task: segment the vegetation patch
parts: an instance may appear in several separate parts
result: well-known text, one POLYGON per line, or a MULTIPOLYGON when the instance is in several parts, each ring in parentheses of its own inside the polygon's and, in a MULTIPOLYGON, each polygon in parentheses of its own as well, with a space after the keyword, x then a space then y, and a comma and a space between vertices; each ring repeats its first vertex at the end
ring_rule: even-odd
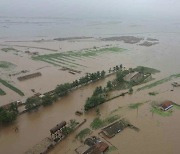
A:
POLYGON ((0 107, 0 125, 3 124, 5 124, 13 122, 15 120, 16 120, 18 114, 18 110, 17 105, 13 104, 11 104, 11 106, 7 109, 3 109, 5 108, 0 107))
POLYGON ((77 120, 71 119, 66 126, 62 129, 62 133, 65 135, 67 135, 73 132, 78 124, 80 123, 76 121, 77 120))
POLYGON ((118 108, 110 112, 112 114, 119 111, 119 110, 123 108, 124 107, 118 107, 118 108))
POLYGON ((7 94, 1 89, 0 90, 0 95, 2 96, 7 94))
POLYGON ((159 70, 152 68, 141 66, 139 66, 134 69, 133 70, 138 72, 147 73, 153 74, 161 72, 159 70))
POLYGON ((131 109, 136 109, 140 107, 140 106, 144 104, 145 103, 136 103, 134 104, 130 104, 129 107, 131 109))
POLYGON ((90 135, 91 131, 89 128, 86 128, 82 130, 76 135, 76 138, 81 140, 85 138, 86 136, 90 135))
POLYGON ((173 103, 173 107, 177 109, 180 109, 180 105, 175 103, 173 103))
POLYGON ((180 74, 175 74, 173 75, 172 75, 168 77, 154 82, 150 84, 149 84, 137 89, 138 91, 146 89, 149 89, 162 84, 166 82, 170 81, 175 78, 179 78, 180 76, 180 74))
POLYGON ((15 66, 15 65, 9 62, 4 61, 0 61, 0 68, 7 69, 15 66))
POLYGON ((153 104, 151 110, 151 112, 159 115, 164 117, 171 116, 173 112, 173 111, 174 110, 170 109, 166 111, 164 111, 158 107, 158 106, 153 104))
POLYGON ((102 119, 99 117, 95 118, 91 124, 90 125, 92 129, 98 129, 106 126, 111 123, 112 123, 120 118, 118 115, 113 115, 115 116, 111 116, 104 119, 102 119))
POLYGON ((9 48, 11 47, 7 48, 2 48, 1 50, 5 52, 14 51, 18 52, 18 50, 14 48, 9 48))
POLYGON ((158 92, 149 92, 148 94, 151 96, 155 96, 159 94, 158 92))
POLYGON ((21 96, 24 96, 24 93, 20 90, 7 82, 7 81, 0 79, 0 83, 7 87, 21 96))
POLYGON ((107 151, 107 152, 104 153, 107 154, 115 151, 118 150, 115 146, 110 146, 107 151))

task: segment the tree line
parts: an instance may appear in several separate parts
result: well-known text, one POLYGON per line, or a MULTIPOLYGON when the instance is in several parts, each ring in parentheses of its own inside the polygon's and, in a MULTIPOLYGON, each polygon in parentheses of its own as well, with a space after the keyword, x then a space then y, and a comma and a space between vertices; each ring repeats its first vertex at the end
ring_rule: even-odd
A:
MULTIPOLYGON (((109 92, 116 89, 117 87, 118 86, 123 84, 127 82, 124 79, 125 76, 131 72, 131 70, 124 70, 120 69, 122 70, 117 69, 120 70, 116 72, 116 78, 112 81, 108 81, 105 87, 103 89, 101 86, 97 87, 96 88, 93 93, 91 97, 88 97, 86 101, 84 106, 84 110, 87 111, 107 101, 108 99, 108 92, 109 92)), ((133 92, 132 86, 131 88, 130 86, 129 93, 130 94, 134 93, 133 92)))
MULTIPOLYGON (((107 73, 103 70, 104 71, 98 71, 94 73, 88 73, 84 76, 79 79, 74 81, 71 83, 66 83, 58 85, 53 92, 53 94, 51 95, 47 93, 44 97, 41 98, 37 96, 34 96, 27 99, 25 103, 25 108, 27 111, 31 111, 32 110, 37 109, 41 106, 47 106, 53 104, 53 102, 57 101, 58 98, 66 95, 72 90, 80 86, 86 85, 86 84, 97 81, 97 80, 105 78, 106 74, 107 73)), ((1 107, 0 110, 0 123, 4 124, 5 123, 9 123, 15 121, 19 113, 17 104, 12 103, 11 106, 6 109, 6 108, 1 107)), ((99 103, 101 103, 104 101, 104 97, 102 96, 98 96, 98 94, 94 94, 94 98, 93 98, 88 102, 94 102, 91 100, 98 100, 99 103)), ((120 70, 121 68, 122 70, 122 65, 118 65, 112 68, 109 69, 109 73, 112 73, 120 70)), ((99 90, 101 91, 101 87, 99 90)), ((99 93, 98 91, 97 93, 99 93)), ((92 103, 88 103, 90 104, 92 103)))

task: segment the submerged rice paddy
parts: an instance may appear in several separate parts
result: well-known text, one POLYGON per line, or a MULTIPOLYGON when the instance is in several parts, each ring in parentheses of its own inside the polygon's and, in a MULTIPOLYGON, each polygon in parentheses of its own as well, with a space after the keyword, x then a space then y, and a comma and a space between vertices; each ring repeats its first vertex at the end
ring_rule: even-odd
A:
POLYGON ((51 64, 55 66, 71 68, 84 67, 88 67, 86 66, 78 63, 83 59, 88 58, 93 58, 99 55, 107 53, 120 53, 126 50, 126 49, 121 48, 117 47, 112 47, 110 48, 95 48, 86 50, 82 50, 77 52, 75 51, 71 51, 59 53, 49 54, 37 56, 32 57, 33 60, 38 60, 46 62, 51 64))

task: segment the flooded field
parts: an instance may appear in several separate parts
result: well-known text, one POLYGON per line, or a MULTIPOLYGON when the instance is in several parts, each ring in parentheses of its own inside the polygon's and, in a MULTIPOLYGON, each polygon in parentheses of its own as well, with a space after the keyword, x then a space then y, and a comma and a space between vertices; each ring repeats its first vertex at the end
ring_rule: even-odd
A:
MULTIPOLYGON (((180 121, 179 123, 180 110, 174 108, 171 116, 164 117, 155 113, 151 112, 152 107, 151 103, 154 101, 159 102, 166 100, 170 100, 180 105, 180 87, 173 88, 171 82, 179 82, 180 78, 173 78, 150 88, 145 88, 139 91, 137 89, 154 82, 168 77, 174 74, 180 73, 180 63, 179 58, 180 56, 179 47, 180 36, 168 29, 168 33, 161 32, 155 33, 154 30, 160 30, 160 26, 155 29, 148 26, 137 34, 135 32, 139 30, 141 26, 137 26, 129 23, 122 23, 122 29, 115 37, 116 32, 104 32, 107 27, 102 27, 101 33, 104 35, 99 35, 92 38, 57 40, 45 37, 37 37, 30 40, 28 39, 15 40, 3 37, 0 41, 0 79, 8 83, 10 86, 0 83, 0 106, 7 104, 13 101, 20 100, 24 102, 28 97, 32 96, 36 93, 44 93, 52 90, 58 85, 67 82, 71 82, 85 75, 85 74, 104 70, 108 72, 109 68, 122 64, 128 68, 134 68, 137 66, 144 66, 154 68, 161 72, 154 75, 155 80, 142 85, 134 86, 134 94, 116 98, 99 106, 98 107, 101 117, 107 117, 111 114, 119 116, 126 119, 140 129, 139 133, 128 128, 123 131, 112 138, 108 140, 116 149, 110 152, 114 154, 122 153, 161 154, 179 154, 180 130, 180 121), (40 72, 40 76, 21 81, 18 80, 19 77, 40 72), (143 104, 137 108, 129 108, 130 105, 143 102, 143 104), (151 92, 158 93, 153 96, 148 94, 151 92), (24 95, 20 95, 17 89, 21 91, 24 95), (124 29, 127 35, 122 35, 124 29), (131 34, 128 33, 128 29, 131 29, 131 34), (145 31, 150 29, 150 32, 145 31)), ((114 79, 115 74, 104 79, 79 88, 75 90, 66 96, 60 99, 51 106, 41 107, 36 111, 20 115, 14 123, 10 125, 0 127, 0 153, 5 154, 10 154, 12 153, 19 154, 23 153, 48 136, 50 136, 49 130, 58 123, 72 119, 79 121, 87 118, 87 122, 55 147, 49 153, 56 154, 75 154, 75 149, 82 143, 74 138, 83 128, 89 128, 91 123, 97 116, 97 111, 93 109, 81 116, 74 115, 76 111, 83 111, 86 100, 90 97, 97 86, 105 86, 108 81, 114 79), (18 127, 18 131, 14 130, 18 127)), ((93 135, 98 135, 101 129, 93 130, 93 135)), ((115 28, 117 31, 121 23, 121 22, 117 22, 115 28)), ((94 22, 96 29, 102 24, 94 22)), ((112 92, 117 95, 121 93, 120 91, 112 92)), ((60 36, 53 35, 55 38, 60 36)))

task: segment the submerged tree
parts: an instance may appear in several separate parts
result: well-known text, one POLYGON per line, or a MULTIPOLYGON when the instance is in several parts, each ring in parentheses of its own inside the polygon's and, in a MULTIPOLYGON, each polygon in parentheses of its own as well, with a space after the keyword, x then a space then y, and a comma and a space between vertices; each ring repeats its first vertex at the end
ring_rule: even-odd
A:
POLYGON ((133 89, 132 86, 129 90, 129 94, 133 94, 133 89))
POLYGON ((44 106, 51 105, 53 102, 53 98, 52 100, 51 96, 47 95, 42 98, 42 103, 44 106))
POLYGON ((104 78, 106 73, 104 70, 102 71, 101 72, 101 78, 104 78))
POLYGON ((55 92, 57 95, 61 96, 65 96, 71 88, 71 84, 69 83, 64 83, 66 84, 62 84, 56 87, 55 92))
POLYGON ((108 81, 106 87, 109 89, 107 90, 112 90, 113 86, 112 82, 110 81, 108 81))
POLYGON ((104 103, 105 99, 106 98, 102 95, 97 95, 99 96, 93 96, 90 98, 88 98, 86 102, 84 107, 85 111, 89 111, 88 110, 97 106, 100 104, 104 103))
POLYGON ((117 72, 116 75, 116 80, 120 83, 124 82, 124 78, 123 80, 124 76, 122 72, 117 72))
POLYGON ((17 112, 11 110, 7 110, 3 108, 0 108, 0 123, 4 124, 7 123, 13 122, 16 118, 18 114, 17 113, 17 112))
POLYGON ((30 111, 31 110, 37 108, 41 105, 41 101, 40 98, 36 97, 32 97, 27 99, 25 105, 26 103, 25 108, 25 109, 30 111))
POLYGON ((93 93, 93 96, 96 96, 103 93, 104 92, 102 86, 99 86, 98 88, 97 86, 93 93))

